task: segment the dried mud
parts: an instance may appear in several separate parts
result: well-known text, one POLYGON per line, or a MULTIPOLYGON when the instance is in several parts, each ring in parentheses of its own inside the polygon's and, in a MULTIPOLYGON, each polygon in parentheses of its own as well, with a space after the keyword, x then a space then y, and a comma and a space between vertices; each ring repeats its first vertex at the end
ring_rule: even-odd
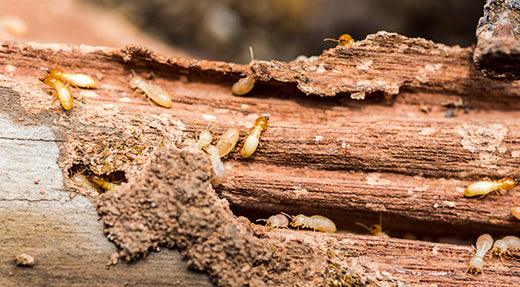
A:
MULTIPOLYGON (((296 238, 287 240, 282 237, 271 236, 260 228, 253 226, 247 219, 235 217, 229 208, 227 201, 219 198, 212 188, 210 182, 209 162, 207 156, 200 151, 189 149, 180 150, 172 145, 156 152, 150 163, 146 165, 140 177, 120 189, 106 192, 98 198, 98 209, 108 237, 120 248, 119 254, 123 259, 132 260, 144 256, 152 250, 157 250, 162 247, 179 248, 186 257, 191 267, 208 273, 218 286, 317 286, 341 282, 345 286, 383 286, 387 284, 397 284, 394 278, 376 279, 351 260, 344 254, 328 253, 315 245, 296 238)), ((365 266, 367 270, 375 271, 365 266)))

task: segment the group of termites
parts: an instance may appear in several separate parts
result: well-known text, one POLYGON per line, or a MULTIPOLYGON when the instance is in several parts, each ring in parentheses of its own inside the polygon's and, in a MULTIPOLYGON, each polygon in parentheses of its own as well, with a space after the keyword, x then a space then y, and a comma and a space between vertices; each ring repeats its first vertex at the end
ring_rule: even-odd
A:
MULTIPOLYGON (((219 185, 224 179, 225 169, 221 159, 234 150, 240 136, 239 130, 235 128, 230 128, 221 135, 215 146, 212 144, 213 136, 209 130, 202 131, 195 145, 199 149, 203 150, 209 155, 213 176, 211 182, 213 186, 219 185)), ((95 89, 98 82, 90 76, 83 74, 66 72, 60 69, 51 69, 42 81, 52 88, 64 110, 69 111, 73 106, 73 95, 69 87, 95 89)), ((505 255, 520 257, 520 238, 513 236, 506 236, 494 242, 492 237, 488 234, 483 234, 476 241, 475 254, 469 261, 467 272, 472 273, 481 273, 484 265, 484 257, 492 247, 492 254, 501 257, 505 255)), ((265 219, 260 219, 256 221, 264 221, 269 228, 300 228, 323 232, 336 232, 337 228, 334 222, 329 218, 319 215, 308 216, 301 214, 294 216, 282 212, 265 219)), ((128 82, 130 89, 141 91, 149 100, 164 108, 171 108, 173 104, 171 95, 160 86, 150 83, 132 71, 133 75, 128 82)), ((512 178, 504 178, 499 180, 484 179, 469 185, 464 192, 464 197, 483 197, 490 193, 510 190, 517 186, 518 182, 512 178)), ((269 116, 264 115, 257 118, 250 132, 246 137, 242 146, 239 151, 240 157, 249 158, 257 149, 262 132, 267 129, 269 116)), ((248 73, 234 84, 231 89, 232 94, 242 96, 250 92, 254 88, 255 78, 248 73)), ((77 173, 72 180, 77 181, 90 181, 105 190, 113 189, 114 185, 100 177, 95 176, 87 178, 77 173)), ((343 34, 337 39, 328 38, 323 40, 337 42, 338 46, 351 46, 355 42, 349 34, 343 34)), ((389 237, 382 229, 381 218, 379 223, 369 227, 357 222, 357 224, 370 231, 374 236, 389 237)), ((511 209, 511 215, 520 220, 520 206, 511 209)), ((250 66, 254 61, 253 52, 250 47, 251 57, 250 66)))
MULTIPOLYGON (((216 144, 212 146, 213 136, 209 130, 207 129, 201 132, 197 141, 195 144, 196 147, 207 152, 209 156, 211 164, 213 177, 211 182, 213 186, 218 186, 223 181, 225 173, 225 167, 221 160, 224 157, 234 150, 240 136, 239 130, 235 128, 230 128, 222 134, 216 144)), ((243 144, 239 151, 240 156, 244 158, 248 158, 257 150, 262 132, 267 129, 269 121, 269 115, 262 115, 256 119, 251 130, 244 140, 243 144)))
POLYGON ((505 255, 511 256, 518 257, 520 256, 520 239, 516 236, 506 236, 498 240, 493 243, 493 239, 491 235, 487 234, 482 234, 484 235, 479 236, 476 242, 475 250, 475 254, 470 260, 468 266, 467 272, 475 274, 482 273, 483 268, 484 264, 484 258, 488 252, 492 248, 492 254, 501 258, 505 255))
MULTIPOLYGON (((502 257, 503 255, 507 255, 516 257, 520 257, 520 239, 515 236, 506 236, 493 244, 493 238, 488 234, 483 234, 477 239, 476 246, 476 252, 469 262, 467 272, 476 274, 481 273, 484 265, 484 258, 488 251, 493 247, 492 254, 502 257)), ((504 179, 496 180, 484 179, 471 184, 465 189, 464 194, 465 197, 483 197, 493 192, 500 193, 500 191, 506 191, 511 190, 517 186, 518 182, 513 178, 502 178, 504 179)), ((520 221, 520 206, 511 208, 511 215, 520 221)))
MULTIPOLYGON (((79 73, 71 73, 58 69, 52 68, 46 75, 43 80, 45 84, 52 88, 64 110, 68 111, 73 108, 73 95, 70 89, 70 87, 94 89, 97 87, 97 81, 92 77, 88 75, 79 73)), ((158 105, 165 108, 170 108, 173 104, 171 95, 161 87, 157 85, 148 82, 141 77, 137 75, 132 71, 133 76, 128 83, 131 89, 142 91, 146 96, 149 99, 158 105)))

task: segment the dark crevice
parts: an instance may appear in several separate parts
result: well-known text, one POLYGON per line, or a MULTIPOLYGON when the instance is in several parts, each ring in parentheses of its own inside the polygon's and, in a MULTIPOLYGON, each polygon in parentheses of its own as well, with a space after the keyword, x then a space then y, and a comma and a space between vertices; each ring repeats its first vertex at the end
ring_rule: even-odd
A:
POLYGON ((303 214, 307 216, 320 215, 330 218, 337 226, 338 232, 358 234, 359 235, 372 235, 369 231, 357 224, 358 223, 371 227, 375 224, 379 224, 380 215, 382 219, 382 227, 384 232, 393 238, 416 240, 431 243, 445 243, 461 245, 469 245, 474 244, 475 239, 482 234, 487 233, 491 234, 495 238, 500 238, 506 235, 510 235, 516 232, 520 232, 520 228, 513 229, 514 225, 507 227, 499 227, 473 223, 460 222, 452 223, 433 220, 429 221, 420 220, 404 215, 386 212, 382 213, 366 212, 359 210, 352 210, 321 208, 293 205, 289 206, 261 204, 262 209, 250 208, 231 203, 231 208, 235 215, 247 217, 252 222, 258 224, 265 224, 263 222, 257 223, 257 219, 265 219, 272 215, 282 212, 292 215, 303 214))
POLYGON ((109 189, 118 186, 124 182, 128 182, 125 172, 120 170, 107 174, 101 174, 101 175, 93 173, 87 166, 80 164, 75 164, 70 168, 68 169, 68 173, 69 179, 76 175, 80 175, 87 179, 91 186, 99 193, 103 193, 109 189))

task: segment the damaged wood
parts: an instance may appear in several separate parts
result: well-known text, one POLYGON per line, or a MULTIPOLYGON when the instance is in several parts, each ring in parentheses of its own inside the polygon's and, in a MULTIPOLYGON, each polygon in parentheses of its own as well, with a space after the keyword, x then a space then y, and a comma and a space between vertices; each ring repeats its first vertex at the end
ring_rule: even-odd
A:
POLYGON ((364 40, 357 42, 351 47, 340 46, 326 51, 318 57, 303 58, 287 63, 275 61, 255 61, 251 67, 257 80, 264 81, 272 81, 295 84, 303 93, 324 96, 331 96, 343 93, 349 94, 353 99, 364 99, 367 94, 379 92, 392 96, 403 90, 423 91, 461 95, 470 95, 474 97, 493 96, 497 97, 520 96, 520 87, 518 82, 498 82, 488 81, 482 76, 474 72, 470 62, 472 53, 471 48, 452 47, 419 38, 408 38, 395 33, 379 32, 369 36, 364 40), (487 84, 494 86, 497 90, 487 84))
POLYGON ((289 230, 277 231, 251 224, 246 218, 238 218, 233 215, 225 199, 219 199, 210 184, 211 175, 208 157, 199 150, 189 148, 181 150, 171 146, 157 152, 139 178, 118 190, 109 191, 98 198, 98 209, 108 235, 121 249, 120 253, 123 258, 135 259, 161 246, 178 247, 187 258, 189 265, 195 269, 207 272, 218 286, 281 286, 290 282, 292 286, 393 286, 434 283, 446 286, 459 286, 466 283, 475 286, 496 286, 514 284, 510 274, 520 272, 520 268, 516 263, 489 259, 485 276, 476 277, 466 273, 467 258, 472 248, 445 244, 421 243, 405 240, 349 235, 342 232, 332 235, 313 232, 289 230), (507 268, 506 272, 498 271, 503 268, 507 268), (446 260, 438 260, 440 255, 446 260))
POLYGON ((479 22, 476 32, 478 40, 473 57, 477 69, 487 76, 496 78, 509 79, 520 79, 520 1, 516 0, 487 0, 484 9, 484 13, 479 22))
MULTIPOLYGON (((22 146, 43 141, 59 150, 60 186, 54 187, 57 195, 67 197, 65 190, 97 197, 97 191, 86 191, 71 182, 70 177, 75 168, 101 177, 120 172, 131 183, 141 176, 153 153, 169 144, 185 147, 211 122, 210 129, 217 136, 232 126, 238 128, 242 139, 259 114, 270 113, 272 122, 261 138, 261 145, 251 159, 243 160, 235 154, 226 159, 226 179, 217 193, 229 202, 235 214, 254 219, 276 212, 326 214, 339 223, 340 234, 330 236, 317 233, 290 231, 268 232, 259 227, 250 227, 281 241, 301 236, 309 239, 308 249, 317 249, 321 263, 331 259, 324 253, 329 247, 338 252, 341 247, 322 246, 329 240, 353 239, 353 250, 362 254, 351 263, 363 271, 366 260, 383 264, 383 271, 406 283, 437 282, 456 286, 466 279, 477 284, 509 285, 519 275, 513 261, 502 263, 493 260, 483 278, 463 274, 470 250, 468 246, 392 239, 388 241, 346 232, 364 232, 354 225, 355 221, 373 225, 383 213, 384 229, 392 236, 403 237, 408 232, 425 241, 462 242, 469 246, 475 235, 485 231, 500 235, 518 232, 520 227, 508 214, 510 206, 520 205, 520 197, 516 191, 480 199, 462 199, 463 187, 481 177, 520 177, 520 136, 519 131, 520 81, 498 81, 481 76, 473 70, 470 49, 444 46, 427 41, 381 32, 357 43, 352 49, 338 47, 324 52, 320 57, 286 63, 258 61, 245 65, 177 58, 167 58, 137 46, 118 49, 78 46, 5 43, 0 50, 0 111, 18 124, 45 126, 53 136, 43 138, 30 133, 23 137, 21 131, 4 137, 3 141, 19 140, 22 146), (74 90, 76 107, 69 113, 64 113, 39 79, 47 69, 56 65, 68 71, 86 73, 97 77, 101 86, 95 90, 74 90), (133 92, 127 84, 132 70, 173 94, 173 109, 164 109, 150 104, 141 94, 133 92), (233 83, 250 70, 257 81, 252 92, 244 97, 233 96, 230 91, 233 83), (443 270, 442 260, 427 261, 429 251, 437 245, 447 249, 445 258, 454 272, 443 270), (448 105, 459 107, 454 118, 445 118, 448 105), (380 93, 397 94, 391 99, 385 99, 380 93), (359 99, 364 93, 365 101, 351 100, 348 93, 359 99), (432 109, 427 113, 420 110, 423 103, 432 109), (428 269, 431 264, 436 271, 430 275, 428 269), (362 81, 371 82, 366 86, 357 86, 362 81), (374 244, 369 246, 362 243, 368 240, 374 244), (396 253, 404 258, 396 261, 396 253)), ((29 183, 14 183, 8 188, 3 181, 2 190, 12 190, 0 199, 23 198, 23 190, 29 183)), ((101 224, 84 226, 99 242, 101 224)), ((170 264, 139 262, 145 271, 170 264)), ((88 258, 89 249, 79 252, 69 249, 79 258, 88 258)), ((165 259, 180 272, 184 269, 175 259, 165 259)), ((24 218, 23 212, 13 218, 13 225, 24 218)), ((48 256, 54 267, 60 265, 55 256, 48 256)), ((31 209, 41 209, 45 206, 27 202, 31 209)), ((202 281, 199 276, 185 272, 190 279, 202 281)), ((338 275, 334 266, 330 268, 327 276, 338 275)), ((128 265, 119 264, 116 268, 127 271, 128 265)), ((66 270, 71 261, 66 261, 60 272, 66 270)), ((27 275, 15 272, 12 279, 27 275)), ((179 277, 176 272, 161 278, 179 277)), ((21 234, 10 230, 10 236, 17 237, 21 234)), ((219 270, 209 271, 199 267, 219 277, 219 270)), ((156 282, 142 276, 142 282, 156 282)), ((95 274, 97 269, 92 267, 89 274, 95 274)), ((61 206, 48 212, 59 212, 61 206)), ((118 285, 107 278, 107 284, 118 285)))

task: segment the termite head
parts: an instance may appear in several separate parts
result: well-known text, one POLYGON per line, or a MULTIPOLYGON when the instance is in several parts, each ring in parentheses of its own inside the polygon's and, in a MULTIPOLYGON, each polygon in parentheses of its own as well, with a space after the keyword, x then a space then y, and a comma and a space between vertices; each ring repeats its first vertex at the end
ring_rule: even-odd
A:
POLYGON ((502 189, 506 190, 510 190, 517 186, 517 181, 513 178, 502 178, 504 179, 501 179, 497 182, 500 184, 501 188, 502 189))
POLYGON ((382 232, 382 225, 378 224, 375 224, 370 227, 367 226, 361 223, 357 222, 356 221, 356 225, 358 225, 364 228, 374 235, 377 236, 381 234, 382 232))
POLYGON ((57 79, 53 77, 50 74, 46 76, 43 81, 46 85, 53 87, 57 82, 58 80, 57 79))
POLYGON ((257 126, 262 128, 262 130, 266 130, 268 126, 269 116, 270 115, 264 115, 257 118, 254 124, 254 126, 257 126))
POLYGON ((347 46, 349 47, 353 45, 355 41, 354 40, 349 34, 343 34, 337 39, 327 38, 323 40, 326 41, 333 41, 338 43, 338 46, 347 46))
POLYGON ((56 68, 52 68, 49 72, 48 74, 50 77, 59 78, 64 74, 64 71, 60 69, 56 68))
POLYGON ((289 222, 286 216, 282 214, 275 214, 277 215, 270 216, 267 220, 265 219, 258 219, 257 222, 259 221, 263 221, 266 222, 266 227, 283 228, 284 228, 288 227, 289 223, 289 222))
POLYGON ((202 149, 206 147, 211 144, 213 138, 211 132, 208 130, 203 130, 199 135, 198 141, 197 142, 197 146, 200 148, 198 149, 202 149))
POLYGON ((130 79, 129 84, 130 88, 135 89, 137 89, 140 84, 143 80, 142 78, 136 75, 135 75, 130 79))
POLYGON ((478 256, 475 256, 471 258, 469 262, 467 272, 469 273, 476 274, 481 273, 484 265, 484 259, 478 256))
POLYGON ((508 245, 506 241, 502 240, 497 240, 494 244, 492 252, 493 255, 500 256, 505 255, 503 254, 507 253, 508 245))
POLYGON ((354 43, 354 39, 348 34, 342 34, 338 39, 338 45, 343 46, 350 46, 354 43))
POLYGON ((301 214, 300 214, 290 218, 292 219, 292 220, 290 224, 293 227, 300 227, 305 225, 307 220, 307 218, 305 215, 301 214))

